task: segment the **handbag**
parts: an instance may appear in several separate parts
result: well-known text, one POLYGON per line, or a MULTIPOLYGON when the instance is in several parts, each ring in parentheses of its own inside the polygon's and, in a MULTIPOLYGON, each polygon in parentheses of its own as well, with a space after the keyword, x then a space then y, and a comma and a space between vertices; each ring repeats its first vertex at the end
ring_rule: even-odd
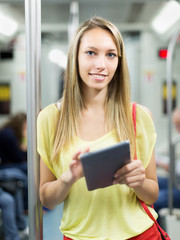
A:
MULTIPOLYGON (((139 201, 141 205, 150 218, 153 220, 157 228, 160 233, 163 240, 171 240, 167 233, 162 229, 156 220, 151 213, 147 206, 143 201, 139 199, 139 201)), ((136 103, 134 102, 132 106, 132 115, 134 128, 135 136, 135 140, 136 138, 136 103)), ((138 159, 137 158, 136 147, 135 149, 134 160, 138 159)))

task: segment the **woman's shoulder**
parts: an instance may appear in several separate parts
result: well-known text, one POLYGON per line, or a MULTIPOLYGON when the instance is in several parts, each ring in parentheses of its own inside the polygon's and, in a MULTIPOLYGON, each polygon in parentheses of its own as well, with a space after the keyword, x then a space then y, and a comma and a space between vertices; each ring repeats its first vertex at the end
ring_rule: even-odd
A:
POLYGON ((144 128, 144 131, 151 131, 149 132, 153 131, 154 133, 155 129, 155 128, 151 112, 148 108, 142 105, 138 104, 137 103, 136 112, 136 119, 137 127, 143 131, 144 128))
POLYGON ((40 110, 40 111, 38 115, 37 121, 39 122, 37 123, 43 123, 43 121, 45 125, 45 122, 51 122, 51 121, 55 122, 55 119, 57 119, 59 115, 59 111, 55 103, 53 103, 40 110))
POLYGON ((149 118, 152 122, 152 114, 150 110, 145 106, 140 104, 136 104, 136 107, 137 117, 140 116, 144 118, 149 118))
POLYGON ((145 106, 143 105, 137 104, 137 106, 140 111, 145 112, 145 114, 148 114, 152 119, 152 114, 150 110, 145 106))
POLYGON ((49 105, 40 110, 39 115, 38 113, 38 117, 42 117, 43 115, 43 117, 48 116, 56 115, 59 111, 58 110, 56 103, 53 103, 49 105))
POLYGON ((59 117, 59 111, 54 103, 47 106, 40 111, 37 118, 37 128, 38 134, 42 134, 42 131, 44 135, 48 134, 54 134, 59 117))

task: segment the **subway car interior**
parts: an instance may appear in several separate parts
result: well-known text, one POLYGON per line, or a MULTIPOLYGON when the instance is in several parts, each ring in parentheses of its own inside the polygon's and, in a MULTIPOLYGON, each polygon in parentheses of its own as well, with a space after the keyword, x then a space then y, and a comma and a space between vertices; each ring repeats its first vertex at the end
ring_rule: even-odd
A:
MULTIPOLYGON (((180 108, 180 0, 171 0, 92 0, 41 0, 37 10, 41 13, 41 21, 40 30, 41 42, 39 46, 40 58, 40 87, 31 86, 40 93, 40 110, 48 105, 56 102, 61 98, 63 90, 63 75, 66 68, 68 47, 73 34, 78 25, 84 21, 94 16, 99 16, 107 19, 116 25, 123 36, 130 76, 131 92, 131 101, 145 106, 151 111, 157 135, 155 151, 157 166, 157 176, 167 178, 168 182, 167 190, 168 198, 168 206, 160 208, 159 215, 160 223, 168 233, 172 240, 180 240, 180 208, 173 205, 173 188, 180 192, 178 176, 180 180, 180 134, 174 124, 172 114, 175 108, 180 108), (165 166, 169 166, 167 171, 165 166)), ((33 100, 27 97, 29 91, 27 81, 27 61, 31 53, 28 49, 27 34, 34 26, 28 26, 26 14, 30 11, 30 5, 39 1, 17 0, 0 0, 0 127, 8 120, 10 116, 19 112, 28 113, 28 103, 33 100)), ((30 233, 20 238, 35 240, 31 235, 34 231, 37 239, 50 240, 62 240, 63 236, 59 229, 63 210, 63 203, 52 210, 47 209, 39 204, 38 209, 32 208, 36 217, 38 211, 42 216, 33 227, 33 218, 29 218, 30 210, 24 210, 25 219, 30 233)), ((0 205, 0 240, 4 240, 2 211, 0 205)), ((31 196, 30 200, 39 198, 38 191, 35 191, 36 196, 31 196)), ((38 155, 36 161, 38 166, 39 159, 38 155)), ((30 169, 27 175, 31 175, 30 169)), ((27 145, 27 150, 31 148, 27 145)), ((29 163, 32 160, 28 158, 29 163)))

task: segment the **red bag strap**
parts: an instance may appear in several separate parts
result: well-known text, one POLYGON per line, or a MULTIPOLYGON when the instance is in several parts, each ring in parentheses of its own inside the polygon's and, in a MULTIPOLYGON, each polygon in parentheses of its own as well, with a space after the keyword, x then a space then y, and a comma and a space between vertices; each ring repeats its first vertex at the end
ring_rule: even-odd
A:
MULTIPOLYGON (((158 228, 164 238, 165 239, 170 240, 169 236, 168 235, 159 225, 154 217, 151 213, 147 206, 143 201, 139 199, 139 201, 141 204, 143 208, 148 215, 154 222, 158 228)), ((136 103, 134 102, 132 106, 132 115, 134 128, 135 136, 135 147, 134 160, 137 160, 136 145, 136 103)))
POLYGON ((162 236, 162 239, 171 240, 167 233, 162 229, 154 217, 151 213, 147 206, 143 201, 139 199, 140 202, 142 206, 148 215, 154 222, 159 230, 162 236))
POLYGON ((137 103, 133 102, 132 109, 132 114, 134 127, 135 135, 136 137, 136 104, 137 103))
POLYGON ((135 146, 134 159, 137 160, 136 145, 136 104, 137 103, 133 102, 132 109, 132 115, 134 128, 135 136, 135 146))

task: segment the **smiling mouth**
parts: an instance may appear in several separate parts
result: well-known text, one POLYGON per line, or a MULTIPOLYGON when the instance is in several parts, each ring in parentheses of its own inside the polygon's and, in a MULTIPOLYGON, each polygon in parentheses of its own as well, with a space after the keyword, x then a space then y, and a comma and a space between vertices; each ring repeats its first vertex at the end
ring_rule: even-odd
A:
POLYGON ((90 73, 88 74, 98 79, 103 79, 109 75, 102 74, 90 73))

